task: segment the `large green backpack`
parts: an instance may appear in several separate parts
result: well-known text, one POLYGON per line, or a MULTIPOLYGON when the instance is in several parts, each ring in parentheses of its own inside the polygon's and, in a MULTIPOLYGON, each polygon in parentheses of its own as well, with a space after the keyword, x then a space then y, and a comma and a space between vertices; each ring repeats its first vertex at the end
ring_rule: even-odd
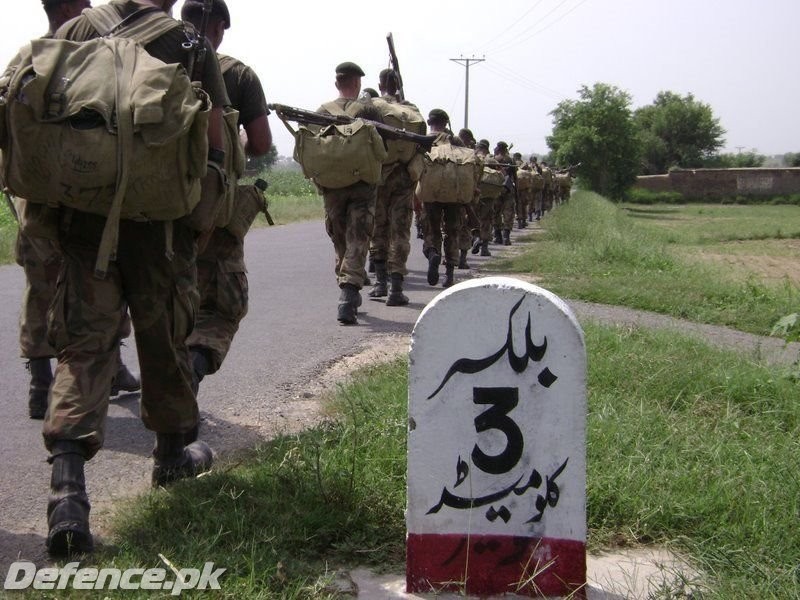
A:
MULTIPOLYGON (((335 189, 347 187, 361 181, 374 185, 380 183, 382 165, 388 155, 383 140, 375 127, 362 119, 356 118, 352 123, 343 125, 311 126, 300 125, 297 131, 293 130, 284 122, 295 137, 294 159, 301 165, 304 175, 321 187, 335 189)), ((331 102, 323 105, 331 114, 353 116, 339 107, 336 103, 331 102)), ((352 110, 361 109, 356 102, 347 107, 352 110)))
MULTIPOLYGON (((425 119, 415 105, 388 101, 381 98, 376 98, 370 103, 379 110, 385 124, 414 133, 424 135, 427 130, 425 119)), ((387 154, 384 164, 400 163, 407 164, 412 160, 419 150, 419 145, 409 140, 386 140, 387 154)))
POLYGON ((171 221, 190 213, 200 198, 200 178, 206 173, 208 147, 206 135, 210 105, 207 94, 194 86, 180 64, 166 64, 148 55, 143 46, 180 24, 162 11, 143 9, 136 21, 118 30, 121 18, 112 5, 102 5, 83 13, 97 30, 108 35, 80 43, 59 39, 36 39, 21 49, 18 60, 0 78, 0 142, 3 182, 12 193, 35 203, 65 206, 108 217, 95 270, 102 276, 116 251, 119 218, 171 221))
POLYGON ((426 155, 426 167, 417 185, 416 194, 419 200, 424 203, 434 202, 468 204, 474 200, 476 188, 483 174, 483 161, 472 149, 452 145, 441 136, 426 155))

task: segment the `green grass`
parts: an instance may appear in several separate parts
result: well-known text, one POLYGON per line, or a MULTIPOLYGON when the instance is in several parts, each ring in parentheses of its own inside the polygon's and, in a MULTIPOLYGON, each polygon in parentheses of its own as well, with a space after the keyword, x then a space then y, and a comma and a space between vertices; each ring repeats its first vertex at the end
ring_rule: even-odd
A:
MULTIPOLYGON (((266 194, 269 204, 269 211, 276 225, 281 225, 294 222, 319 219, 323 219, 324 213, 322 197, 318 195, 315 187, 309 180, 305 179, 299 170, 291 169, 269 169, 258 175, 269 183, 266 194)), ((254 226, 267 226, 266 217, 259 215, 254 226)), ((244 182, 250 183, 254 178, 245 178, 244 182)))
POLYGON ((577 192, 570 201, 548 214, 542 222, 545 233, 519 254, 490 263, 491 270, 536 274, 540 285, 562 296, 653 311, 700 322, 730 326, 747 332, 768 335, 779 318, 798 311, 800 304, 800 289, 792 282, 765 283, 756 272, 745 276, 720 267, 691 260, 685 254, 701 248, 707 249, 734 239, 749 240, 782 237, 800 238, 800 208, 784 206, 716 207, 701 206, 622 209, 594 193, 577 192))
MULTIPOLYGON (((800 592, 800 537, 795 535, 800 507, 800 405, 797 401, 797 382, 785 374, 674 333, 584 325, 589 363, 588 471, 587 510, 591 550, 647 544, 663 545, 685 554, 702 575, 691 583, 703 588, 702 599, 795 598, 800 592)), ((278 438, 200 479, 148 494, 119 509, 112 544, 92 558, 100 566, 159 566, 158 552, 179 566, 201 566, 207 560, 227 569, 218 598, 330 598, 326 588, 335 569, 359 564, 403 573, 407 394, 406 360, 366 369, 338 391, 331 407, 337 418, 301 434, 278 438)))
POLYGON ((5 194, 0 193, 0 264, 7 264, 15 261, 15 244, 18 228, 17 222, 5 194))

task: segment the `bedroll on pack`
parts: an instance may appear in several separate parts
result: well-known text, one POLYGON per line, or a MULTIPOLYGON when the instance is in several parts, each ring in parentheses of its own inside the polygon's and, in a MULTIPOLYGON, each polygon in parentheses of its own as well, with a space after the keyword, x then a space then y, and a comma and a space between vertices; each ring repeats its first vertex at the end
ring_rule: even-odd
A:
POLYGON ((340 189, 361 181, 371 184, 378 184, 381 179, 381 169, 387 154, 383 141, 375 127, 360 119, 356 119, 353 123, 341 125, 330 125, 322 127, 300 125, 294 134, 295 138, 294 158, 302 167, 304 175, 320 186, 333 189, 340 189))
POLYGON ((437 202, 467 204, 474 200, 475 190, 483 173, 483 162, 470 148, 454 146, 449 143, 440 143, 433 146, 430 152, 426 156, 426 168, 417 184, 416 193, 420 201, 424 203, 437 202))
POLYGON ((504 175, 499 171, 484 165, 479 186, 481 198, 495 198, 499 197, 503 189, 504 175))
MULTIPOLYGON (((415 105, 390 102, 380 98, 372 99, 372 105, 379 110, 385 124, 414 133, 423 135, 427 132, 426 121, 415 105)), ((392 164, 397 162, 408 164, 418 152, 420 146, 410 141, 389 139, 385 141, 387 152, 387 157, 383 163, 392 164)))
MULTIPOLYGON (((149 55, 142 46, 180 24, 161 11, 147 12, 113 37, 102 37, 79 43, 55 38, 34 40, 20 50, 18 62, 8 68, 0 80, 0 97, 5 131, 0 136, 2 155, 2 179, 11 192, 32 202, 64 206, 108 217, 97 265, 98 274, 104 274, 107 261, 115 254, 119 218, 169 221, 191 213, 200 196, 199 179, 205 174, 208 149, 206 136, 210 104, 206 93, 192 85, 181 64, 165 64, 149 55)), ((83 11, 98 31, 108 31, 105 26, 120 20, 112 6, 105 5, 83 11)))

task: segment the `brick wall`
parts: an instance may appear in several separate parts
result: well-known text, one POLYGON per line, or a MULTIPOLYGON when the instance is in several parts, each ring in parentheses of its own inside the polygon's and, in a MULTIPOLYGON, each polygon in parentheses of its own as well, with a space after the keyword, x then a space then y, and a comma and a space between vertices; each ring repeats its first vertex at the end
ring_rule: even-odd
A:
POLYGON ((748 168, 744 169, 712 169, 674 170, 667 175, 645 176, 638 177, 634 187, 657 192, 673 191, 678 192, 688 199, 714 200, 739 196, 776 196, 800 193, 800 168, 748 168))

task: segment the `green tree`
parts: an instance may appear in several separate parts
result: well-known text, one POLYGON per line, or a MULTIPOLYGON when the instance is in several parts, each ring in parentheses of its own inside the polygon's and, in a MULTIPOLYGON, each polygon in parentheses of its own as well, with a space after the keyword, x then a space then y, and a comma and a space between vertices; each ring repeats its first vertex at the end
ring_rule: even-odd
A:
POLYGON ((703 168, 751 168, 762 167, 766 161, 766 156, 757 153, 755 148, 747 152, 716 154, 703 160, 703 168))
POLYGON ((278 156, 278 152, 276 146, 273 144, 267 154, 256 157, 249 157, 248 155, 246 170, 248 174, 258 174, 272 166, 277 162, 278 156))
POLYGON ((785 153, 784 156, 784 162, 787 167, 800 167, 800 153, 785 153))
POLYGON ((635 181, 639 166, 640 142, 630 106, 631 98, 629 94, 612 85, 597 82, 592 88, 581 86, 578 100, 564 100, 550 113, 553 117, 553 134, 546 138, 556 163, 562 165, 580 165, 575 172, 583 185, 594 191, 615 199, 622 198, 624 193, 635 181))
POLYGON ((715 154, 724 143, 724 131, 709 105, 698 101, 690 94, 683 97, 672 92, 661 91, 652 104, 638 109, 634 112, 634 120, 639 128, 643 151, 642 157, 644 174, 660 174, 668 172, 673 167, 694 168, 703 166, 703 161, 715 154))

